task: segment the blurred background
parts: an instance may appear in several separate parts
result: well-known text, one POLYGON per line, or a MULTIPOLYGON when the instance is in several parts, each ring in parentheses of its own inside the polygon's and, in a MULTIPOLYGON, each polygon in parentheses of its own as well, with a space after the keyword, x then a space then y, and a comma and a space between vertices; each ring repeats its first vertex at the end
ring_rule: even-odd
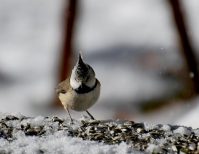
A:
MULTIPOLYGON (((94 68, 96 74, 102 85, 101 95, 97 103, 89 111, 98 119, 126 119, 141 122, 185 125, 195 127, 199 127, 199 123, 197 119, 199 115, 199 99, 197 96, 199 92, 198 64, 199 34, 199 28, 198 12, 199 2, 196 0, 126 0, 104 0, 98 1, 86 0, 82 1, 78 0, 7 0, 0 0, 0 112, 17 113, 21 113, 27 116, 51 116, 56 115, 64 117, 68 116, 62 107, 55 93, 55 88, 57 84, 68 76, 77 58, 78 51, 82 51, 84 60, 94 68)), ((80 118, 82 113, 71 111, 72 116, 76 118, 80 118)))

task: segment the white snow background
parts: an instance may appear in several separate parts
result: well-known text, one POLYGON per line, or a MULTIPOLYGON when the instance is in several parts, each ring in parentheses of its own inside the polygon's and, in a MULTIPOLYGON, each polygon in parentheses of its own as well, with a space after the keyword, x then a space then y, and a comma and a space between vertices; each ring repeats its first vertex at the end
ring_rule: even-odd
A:
MULTIPOLYGON (((199 122, 196 120, 199 115, 199 106, 198 99, 192 100, 191 102, 176 104, 171 107, 168 107, 154 113, 143 115, 138 112, 140 100, 146 100, 152 97, 157 98, 167 95, 169 96, 180 88, 180 85, 172 80, 160 78, 161 74, 164 70, 172 68, 178 69, 182 66, 182 62, 178 53, 174 24, 171 18, 170 9, 165 0, 126 0, 125 2, 121 0, 102 0, 98 2, 90 0, 85 0, 80 2, 81 7, 76 25, 75 40, 75 51, 83 50, 83 55, 86 62, 93 66, 102 85, 102 91, 101 96, 97 104, 89 110, 99 119, 109 119, 113 117, 118 110, 124 112, 128 109, 131 119, 138 121, 144 121, 154 123, 164 123, 177 124, 191 126, 195 128, 199 127, 199 122), (160 52, 157 53, 158 62, 149 61, 149 66, 145 68, 143 64, 143 55, 147 52, 151 53, 155 49, 160 52), (159 67, 152 68, 154 65, 159 67)), ((64 4, 64 0, 27 0, 0 0, 0 98, 1 112, 19 112, 25 115, 32 116, 40 115, 44 116, 57 115, 62 116, 67 116, 66 112, 62 109, 56 109, 48 108, 48 104, 52 103, 55 96, 54 89, 57 83, 57 71, 60 52, 61 40, 61 15, 64 4)), ((198 32, 199 23, 197 18, 199 3, 197 0, 184 0, 190 28, 189 32, 193 38, 194 43, 198 50, 199 30, 198 32)), ((72 112, 72 115, 77 118, 80 117, 80 113, 72 112)))

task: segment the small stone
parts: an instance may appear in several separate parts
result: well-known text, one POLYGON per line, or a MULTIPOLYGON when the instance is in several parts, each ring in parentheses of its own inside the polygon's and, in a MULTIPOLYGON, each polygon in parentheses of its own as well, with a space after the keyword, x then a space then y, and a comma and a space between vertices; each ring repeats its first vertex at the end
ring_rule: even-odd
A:
POLYGON ((135 128, 144 128, 144 124, 142 123, 134 123, 133 126, 135 128))
POLYGON ((31 127, 27 129, 25 133, 27 135, 33 136, 37 136, 43 134, 44 132, 42 127, 31 127))
POLYGON ((99 124, 100 122, 100 120, 92 120, 90 123, 90 124, 95 125, 99 124))
POLYGON ((12 115, 7 115, 5 118, 5 120, 9 121, 10 120, 18 120, 20 119, 12 115))
POLYGON ((137 127, 136 132, 139 133, 143 132, 144 129, 142 128, 138 128, 137 127))
POLYGON ((132 121, 128 121, 123 124, 126 126, 131 126, 135 123, 132 121))
POLYGON ((55 122, 62 123, 65 122, 61 119, 57 117, 52 117, 52 121, 55 122))

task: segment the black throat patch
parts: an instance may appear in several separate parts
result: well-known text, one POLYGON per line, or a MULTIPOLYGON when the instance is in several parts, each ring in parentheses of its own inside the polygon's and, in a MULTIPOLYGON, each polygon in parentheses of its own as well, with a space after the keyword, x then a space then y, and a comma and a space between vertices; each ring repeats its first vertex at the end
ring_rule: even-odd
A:
POLYGON ((92 87, 91 88, 87 86, 84 84, 83 84, 79 87, 77 89, 73 89, 79 94, 81 94, 88 93, 95 89, 97 85, 97 79, 95 82, 95 85, 92 87))

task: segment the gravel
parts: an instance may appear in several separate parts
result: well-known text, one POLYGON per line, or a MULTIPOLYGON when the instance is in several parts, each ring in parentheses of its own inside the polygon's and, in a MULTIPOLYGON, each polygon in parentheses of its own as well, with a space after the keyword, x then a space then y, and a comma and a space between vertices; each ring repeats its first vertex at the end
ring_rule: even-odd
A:
MULTIPOLYGON (((69 120, 62 119, 58 117, 26 117, 22 115, 14 115, 2 114, 0 117, 0 153, 14 153, 13 148, 7 149, 8 146, 17 140, 22 137, 25 138, 31 137, 46 138, 55 135, 60 132, 64 135, 69 137, 70 139, 75 138, 81 139, 81 142, 91 141, 98 144, 103 145, 111 145, 109 146, 124 144, 128 146, 126 153, 131 153, 134 151, 145 153, 199 153, 199 129, 193 129, 190 127, 177 126, 165 125, 152 125, 145 123, 139 123, 131 121, 111 120, 104 121, 96 120, 92 120, 86 119, 75 121, 74 124, 70 124, 69 120)), ((36 153, 46 153, 38 148, 36 153)), ((32 143, 26 143, 27 145, 32 143)))

